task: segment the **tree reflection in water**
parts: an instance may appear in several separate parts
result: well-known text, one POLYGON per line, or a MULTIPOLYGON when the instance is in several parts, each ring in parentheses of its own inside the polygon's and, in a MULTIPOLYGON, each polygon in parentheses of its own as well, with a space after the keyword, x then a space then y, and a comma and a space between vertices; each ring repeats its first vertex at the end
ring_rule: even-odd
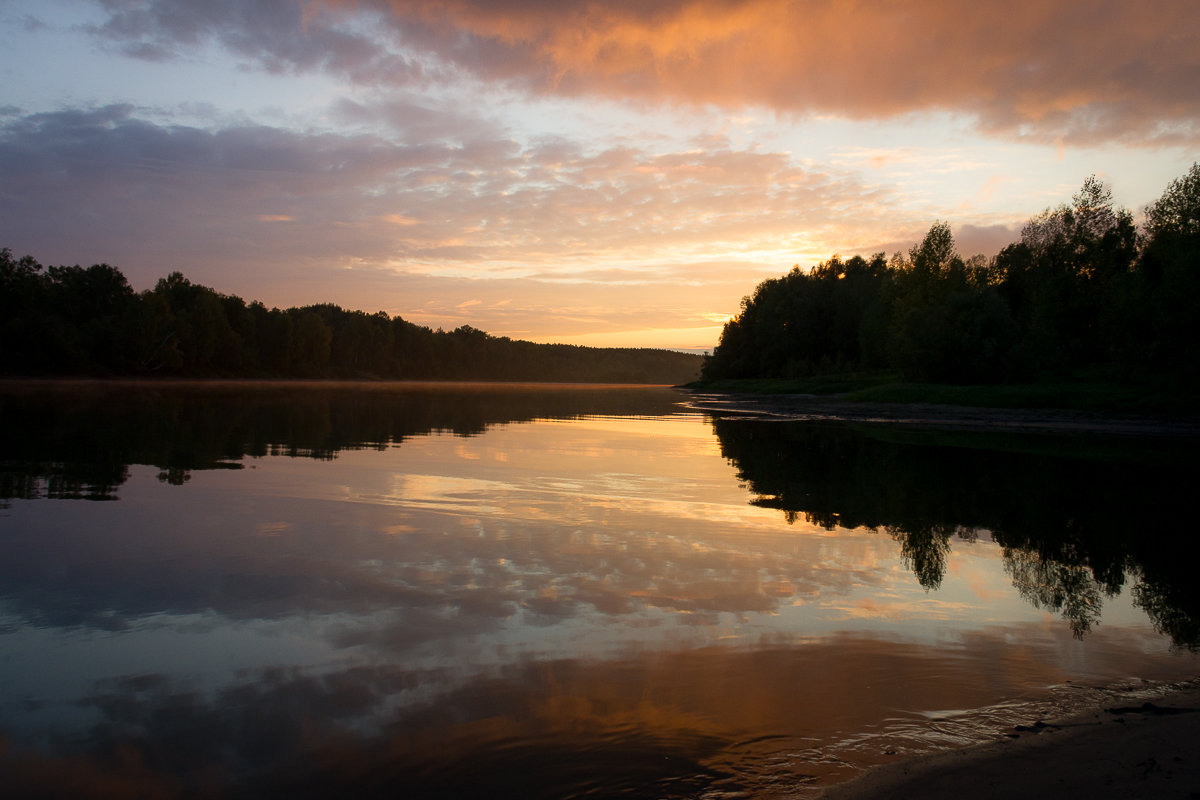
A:
POLYGON ((620 413, 667 414, 677 410, 678 395, 668 389, 580 384, 508 384, 296 382, 82 382, 4 387, 0 399, 0 508, 7 498, 113 500, 129 477, 129 464, 156 465, 159 480, 176 486, 188 482, 192 470, 241 469, 243 458, 280 455, 331 460, 342 450, 382 449, 434 431, 470 436, 502 423, 620 413))
POLYGON ((1084 637, 1100 620, 1104 597, 1115 597, 1128 582, 1135 602, 1175 644, 1192 649, 1200 648, 1200 601, 1193 577, 1189 473, 1184 468, 1188 442, 998 433, 919 431, 892 427, 714 418, 712 422, 724 455, 755 494, 754 505, 782 510, 790 523, 802 519, 827 528, 863 528, 885 532, 900 544, 901 554, 923 588, 935 591, 942 583, 953 542, 988 535, 1002 547, 1006 571, 1021 596, 1035 606, 1062 614, 1077 637, 1084 637))
MULTIPOLYGON (((954 541, 989 536, 1002 547, 1005 568, 1018 592, 1034 606, 1060 613, 1080 638, 1100 621, 1103 603, 1130 584, 1133 600, 1178 646, 1200 648, 1200 598, 1192 578, 1191 487, 1186 476, 1190 442, 996 433, 918 431, 894 426, 838 425, 713 417, 712 424, 722 451, 754 494, 753 505, 781 510, 790 523, 802 519, 827 529, 862 528, 885 532, 899 543, 904 561, 927 591, 940 588, 954 541)), ((80 384, 61 391, 8 389, 0 395, 0 413, 8 423, 0 429, 0 507, 11 498, 113 500, 129 477, 129 464, 154 464, 160 481, 182 486, 196 469, 242 469, 242 459, 273 454, 332 460, 342 450, 392 447, 411 437, 442 430, 469 437, 499 423, 602 414, 675 414, 678 396, 669 391, 588 386, 450 385, 233 383, 80 384)))
MULTIPOLYGON (((1024 607, 977 622, 978 594, 967 617, 943 629, 936 601, 904 618, 923 597, 888 557, 860 584, 859 553, 894 550, 867 535, 793 537, 774 514, 748 509, 701 418, 659 420, 679 411, 677 394, 646 389, 267 385, 145 385, 32 392, 0 388, 0 505, 10 497, 1 574, 8 671, 0 703, 0 784, 13 796, 98 796, 362 797, 795 796, 798 783, 824 780, 879 743, 859 733, 942 709, 981 707, 1080 674, 1128 675, 1162 654, 1159 641, 1144 647, 1145 625, 1101 630, 1082 648, 1062 648, 1066 627, 1043 628, 1024 607), (487 431, 494 424, 591 416, 652 417, 646 426, 613 419, 487 431), (856 630, 846 610, 902 597, 856 630), (480 501, 506 507, 480 524, 480 501), (662 429, 684 430, 674 445, 662 429)), ((919 435, 902 430, 714 420, 720 447, 763 506, 831 528, 870 528, 894 538, 920 586, 937 590, 962 539, 996 538, 1014 582, 1028 601, 1064 613, 1079 636, 1097 623, 1104 596, 1125 588, 1176 643, 1197 643, 1197 606, 1187 546, 1189 486, 1171 468, 1183 448, 1115 445, 1097 440, 919 435)))

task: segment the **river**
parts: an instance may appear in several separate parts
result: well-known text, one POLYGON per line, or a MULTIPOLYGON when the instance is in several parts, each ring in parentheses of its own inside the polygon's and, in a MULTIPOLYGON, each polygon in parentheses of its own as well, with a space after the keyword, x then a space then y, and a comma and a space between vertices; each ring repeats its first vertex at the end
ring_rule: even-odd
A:
POLYGON ((1061 709, 1197 676, 1197 602, 1190 543, 1194 530, 1188 444, 1167 438, 937 431, 858 423, 777 421, 691 407, 685 394, 666 388, 468 385, 71 383, 5 386, 0 392, 0 780, 9 796, 540 798, 597 797, 804 798, 878 763, 992 738, 1061 709))

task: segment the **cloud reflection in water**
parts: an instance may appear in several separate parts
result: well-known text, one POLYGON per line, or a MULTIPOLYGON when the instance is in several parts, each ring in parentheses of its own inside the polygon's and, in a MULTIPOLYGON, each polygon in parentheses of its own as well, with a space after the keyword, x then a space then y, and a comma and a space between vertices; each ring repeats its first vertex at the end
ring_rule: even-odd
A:
POLYGON ((1190 674, 1196 661, 1173 654, 1124 593, 1105 601, 1103 624, 1080 642, 1057 616, 1032 606, 1012 583, 1013 557, 986 535, 950 542, 936 593, 915 579, 898 538, 864 528, 832 528, 747 502, 780 480, 779 498, 805 486, 803 468, 772 472, 770 457, 723 432, 720 456, 709 420, 689 414, 544 420, 472 427, 470 436, 408 433, 398 446, 319 449, 332 460, 260 454, 241 458, 241 470, 194 469, 184 486, 155 480, 164 464, 129 466, 115 503, 13 499, 0 518, 4 661, 1 665, 0 724, 10 745, 0 761, 0 780, 29 794, 39 787, 97 795, 107 790, 171 794, 547 797, 589 792, 689 796, 712 788, 768 796, 837 777, 869 761, 862 738, 915 724, 935 709, 979 707, 1073 680, 1104 681, 1131 674, 1168 678, 1190 674))

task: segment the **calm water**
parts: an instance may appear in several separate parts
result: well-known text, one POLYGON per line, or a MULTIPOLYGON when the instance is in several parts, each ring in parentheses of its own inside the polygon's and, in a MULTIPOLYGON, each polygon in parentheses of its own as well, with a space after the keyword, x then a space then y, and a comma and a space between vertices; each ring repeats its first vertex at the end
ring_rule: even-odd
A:
POLYGON ((1192 553, 1194 483, 1181 478, 1195 443, 914 432, 895 428, 771 422, 691 412, 670 389, 174 387, 0 392, 0 781, 8 796, 299 797, 803 797, 872 765, 953 744, 986 740, 1075 703, 1200 675, 1192 553))

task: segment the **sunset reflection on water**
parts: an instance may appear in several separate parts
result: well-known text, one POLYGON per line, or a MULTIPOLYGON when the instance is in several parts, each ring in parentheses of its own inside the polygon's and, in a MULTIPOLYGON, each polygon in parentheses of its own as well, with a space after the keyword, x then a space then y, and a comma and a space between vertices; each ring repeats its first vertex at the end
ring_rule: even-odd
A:
MULTIPOLYGON (((1036 606, 1014 582, 1016 555, 982 528, 940 546, 938 586, 928 589, 914 574, 913 541, 879 528, 830 525, 750 501, 764 496, 764 461, 714 429, 713 419, 666 405, 667 413, 541 416, 484 424, 467 435, 433 431, 372 439, 375 447, 333 447, 331 459, 243 454, 236 469, 192 469, 180 486, 162 478, 164 464, 131 462, 116 502, 12 498, 0 515, 4 543, 0 725, 9 744, 0 773, 12 786, 39 787, 80 769, 90 787, 111 781, 182 786, 186 793, 313 794, 556 797, 592 793, 670 797, 717 790, 792 797, 900 753, 919 752, 954 738, 989 738, 1028 702, 1070 703, 1068 687, 1193 677, 1197 661, 1159 634, 1125 587, 1103 601, 1102 622, 1079 636, 1056 609, 1036 606), (943 719, 976 720, 949 733, 943 719)), ((798 468, 779 476, 791 493, 797 490, 798 468)))

